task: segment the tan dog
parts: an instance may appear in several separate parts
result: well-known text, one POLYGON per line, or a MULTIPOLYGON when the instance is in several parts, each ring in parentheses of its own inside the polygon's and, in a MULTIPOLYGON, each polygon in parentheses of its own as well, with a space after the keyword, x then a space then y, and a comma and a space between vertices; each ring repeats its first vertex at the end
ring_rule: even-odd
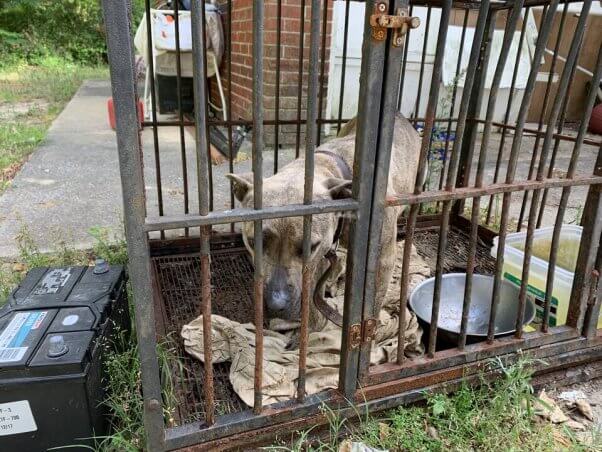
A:
MULTIPOLYGON (((288 217, 263 221, 264 271, 265 278, 264 300, 268 316, 297 321, 300 316, 301 294, 303 217, 288 217)), ((315 152, 314 201, 346 198, 350 196, 351 182, 345 176, 353 166, 355 143, 355 121, 351 120, 342 130, 338 137, 321 145, 315 152)), ((414 189, 420 145, 419 135, 406 119, 398 115, 395 121, 387 194, 400 194, 414 189)), ((299 158, 280 169, 278 173, 263 180, 263 205, 267 207, 302 203, 304 187, 304 159, 299 158)), ((377 272, 376 313, 380 307, 379 300, 383 299, 391 277, 396 257, 397 220, 403 209, 399 207, 385 209, 381 239, 380 266, 377 272)), ((326 267, 324 257, 331 248, 341 213, 313 215, 311 238, 311 252, 310 267, 313 272, 312 291, 326 267)), ((233 182, 234 194, 244 207, 253 208, 253 190, 252 173, 227 175, 233 182)), ((321 330, 327 322, 311 302, 310 313, 310 328, 314 331, 321 330)), ((242 231, 245 244, 251 254, 253 253, 253 222, 243 223, 242 231)), ((346 247, 346 234, 342 234, 340 245, 346 247)))

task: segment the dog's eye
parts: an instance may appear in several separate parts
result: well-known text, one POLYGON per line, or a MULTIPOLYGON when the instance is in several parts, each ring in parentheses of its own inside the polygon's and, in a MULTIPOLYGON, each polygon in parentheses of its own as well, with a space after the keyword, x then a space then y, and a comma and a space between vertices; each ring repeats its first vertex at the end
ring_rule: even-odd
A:
MULTIPOLYGON (((265 248, 268 244, 271 239, 272 241, 273 234, 272 232, 268 230, 264 230, 263 232, 262 230, 262 235, 263 247, 265 248)), ((248 235, 247 238, 247 242, 251 248, 255 247, 254 235, 248 235)))
MULTIPOLYGON (((316 241, 311 244, 310 253, 313 254, 320 244, 320 241, 316 241)), ((303 245, 301 242, 297 247, 297 253, 298 257, 302 257, 303 255, 303 245)))

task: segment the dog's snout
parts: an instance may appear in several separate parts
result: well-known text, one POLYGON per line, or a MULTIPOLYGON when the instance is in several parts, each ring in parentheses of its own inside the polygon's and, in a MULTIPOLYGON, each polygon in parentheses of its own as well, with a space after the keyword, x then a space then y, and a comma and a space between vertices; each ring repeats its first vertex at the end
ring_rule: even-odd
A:
POLYGON ((274 311, 278 311, 286 309, 286 308, 290 302, 291 298, 289 292, 286 290, 275 290, 268 293, 267 304, 269 309, 274 311))
POLYGON ((265 288, 264 297, 266 306, 270 312, 274 315, 282 317, 290 308, 294 293, 294 288, 289 284, 287 272, 285 268, 278 266, 273 269, 268 280, 265 288))

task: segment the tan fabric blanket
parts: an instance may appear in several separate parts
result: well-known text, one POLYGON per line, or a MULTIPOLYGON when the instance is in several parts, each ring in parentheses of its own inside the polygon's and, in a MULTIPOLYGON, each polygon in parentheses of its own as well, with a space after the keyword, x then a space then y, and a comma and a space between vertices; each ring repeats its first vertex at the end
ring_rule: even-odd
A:
MULTIPOLYGON (((212 363, 231 361, 230 380, 235 391, 247 405, 253 406, 254 397, 255 326, 251 323, 241 324, 217 315, 212 315, 212 363)), ((286 350, 292 332, 299 324, 275 319, 270 324, 270 329, 264 331, 263 404, 270 404, 295 397, 298 373, 299 350, 286 350)), ((341 328, 329 322, 322 331, 309 333, 306 380, 307 394, 313 394, 325 389, 337 387, 341 344, 341 328)), ((400 242, 395 271, 379 316, 379 324, 371 354, 371 364, 378 364, 395 361, 397 355, 399 315, 399 283, 404 242, 400 242)), ((181 334, 187 352, 199 360, 204 361, 202 315, 182 328, 181 334)), ((414 314, 406 308, 406 319, 405 352, 407 356, 416 356, 425 352, 421 343, 422 331, 414 314)), ((410 268, 410 289, 431 275, 430 269, 413 247, 410 268)), ((330 301, 341 311, 343 302, 343 296, 337 282, 333 280, 332 292, 337 295, 330 301)), ((344 262, 344 256, 340 256, 339 262, 344 262)))

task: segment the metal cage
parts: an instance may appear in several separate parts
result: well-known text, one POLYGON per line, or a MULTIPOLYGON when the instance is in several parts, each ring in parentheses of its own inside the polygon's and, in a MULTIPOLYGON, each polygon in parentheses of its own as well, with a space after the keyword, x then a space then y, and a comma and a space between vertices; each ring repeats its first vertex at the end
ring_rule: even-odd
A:
MULTIPOLYGON (((600 34, 587 35, 591 1, 529 0, 502 1, 386 0, 358 2, 347 0, 302 0, 294 4, 280 0, 226 0, 217 2, 224 21, 225 55, 221 66, 226 102, 215 115, 210 106, 219 102, 207 77, 206 11, 202 2, 192 1, 191 14, 194 115, 184 114, 179 2, 171 4, 176 31, 177 107, 174 118, 159 115, 153 58, 149 60, 151 103, 150 119, 142 122, 151 132, 141 135, 137 108, 138 94, 132 36, 131 10, 128 0, 103 0, 124 202, 125 222, 141 365, 147 450, 170 450, 196 445, 203 448, 231 447, 324 421, 320 406, 326 403, 349 416, 356 412, 350 403, 374 411, 417 400, 428 390, 445 385, 450 390, 462 379, 472 379, 488 358, 501 356, 513 359, 520 353, 548 360, 542 373, 600 358, 602 343, 597 324, 600 311, 598 276, 602 262, 599 246, 601 231, 601 138, 586 134, 597 90, 574 87, 588 57, 586 74, 597 84, 602 74, 600 34), (231 413, 216 415, 216 392, 228 397, 227 371, 211 364, 211 314, 222 308, 211 302, 226 297, 242 297, 255 325, 264 325, 261 221, 290 216, 303 217, 304 259, 298 389, 294 400, 262 407, 263 330, 256 328, 254 407, 248 410, 233 397, 231 413), (393 206, 407 206, 407 214, 398 227, 405 240, 399 299, 402 307, 407 301, 411 248, 427 230, 435 239, 431 248, 435 286, 427 352, 422 358, 405 359, 402 339, 395 362, 370 367, 371 336, 362 333, 374 316, 375 284, 384 209, 393 206), (306 396, 305 381, 309 306, 311 299, 308 265, 313 215, 344 211, 350 223, 339 381, 339 389, 306 396), (349 119, 343 114, 350 55, 350 10, 361 3, 364 8, 352 198, 320 202, 313 200, 314 149, 349 119), (470 288, 475 268, 486 269, 495 279, 487 341, 466 344, 471 289, 465 291, 460 339, 454 348, 436 348, 443 274, 449 271, 450 240, 463 260, 470 288), (189 359, 174 373, 181 395, 178 425, 167 425, 163 415, 162 384, 156 349, 158 338, 175 331, 199 313, 203 314, 205 366, 189 359), (220 186, 211 163, 210 135, 213 127, 224 129, 229 153, 227 171, 236 171, 233 131, 239 126, 252 127, 253 209, 235 207, 231 185, 220 186), (563 326, 550 326, 551 302, 560 233, 571 198, 581 202, 582 235, 567 319, 563 326), (385 196, 395 113, 403 108, 422 131, 419 165, 413 192, 385 196), (527 235, 515 335, 496 339, 493 325, 498 314, 507 233, 526 227, 527 235), (525 332, 522 325, 535 229, 546 223, 554 226, 540 330, 525 332), (273 207, 262 204, 262 179, 296 156, 305 160, 304 204, 273 207), (250 50, 251 110, 246 117, 232 118, 238 46, 242 41, 250 50), (338 5, 342 36, 341 71, 337 98, 328 100, 329 78, 333 3, 338 5), (165 197, 165 159, 172 155, 179 161, 181 174, 174 176, 179 195, 165 197), (254 259, 244 253, 236 224, 254 222, 254 259), (174 150, 166 152, 161 136, 169 128, 178 134, 174 150), (284 102, 282 83, 284 70, 296 75, 284 102), (498 237, 498 254, 482 266, 494 235, 498 237), (409 30, 409 20, 419 9, 424 16, 419 28, 409 30), (569 111, 571 97, 581 99, 577 117, 569 111), (449 88, 442 88, 443 71, 454 79, 449 88), (274 95, 268 116, 265 100, 269 90, 274 95), (595 55, 585 56, 585 43, 595 47, 595 55), (412 61, 411 41, 422 53, 412 61), (249 32, 241 38, 240 23, 249 24, 249 32), (194 128, 194 139, 186 138, 187 128, 194 128), (520 57, 528 46, 527 67, 520 57), (252 17, 235 10, 245 6, 252 17), (459 46, 450 46, 452 31, 459 46), (436 147, 437 169, 431 165, 436 147), (267 33, 276 37, 268 46, 267 33), (263 138, 270 134, 270 150, 263 138), (337 108, 326 111, 328 101, 337 108)), ((152 49, 151 3, 146 0, 147 46, 152 49)), ((399 337, 405 337, 401 319, 399 337)))

